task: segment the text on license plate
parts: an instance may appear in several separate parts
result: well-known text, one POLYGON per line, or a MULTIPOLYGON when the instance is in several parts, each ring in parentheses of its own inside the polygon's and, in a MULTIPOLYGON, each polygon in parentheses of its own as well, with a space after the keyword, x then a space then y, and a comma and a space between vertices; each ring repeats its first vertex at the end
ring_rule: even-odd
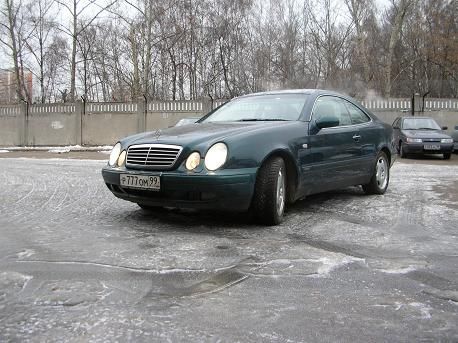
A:
POLYGON ((155 190, 160 190, 160 176, 143 175, 121 174, 120 177, 120 185, 125 187, 134 188, 148 189, 155 190))
POLYGON ((426 144, 428 145, 424 145, 424 149, 427 150, 440 150, 440 145, 438 144, 426 144))

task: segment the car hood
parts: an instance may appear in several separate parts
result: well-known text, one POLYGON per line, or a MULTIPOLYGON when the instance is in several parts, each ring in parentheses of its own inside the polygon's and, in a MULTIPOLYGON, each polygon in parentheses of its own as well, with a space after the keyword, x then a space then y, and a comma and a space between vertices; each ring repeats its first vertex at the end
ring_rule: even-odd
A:
POLYGON ((159 144, 171 144, 184 146, 193 145, 197 145, 206 142, 210 144, 217 141, 236 134, 259 130, 265 128, 272 127, 287 123, 288 122, 223 122, 213 123, 199 123, 147 132, 128 137, 124 143, 125 145, 158 143, 159 144))
POLYGON ((436 138, 438 139, 451 138, 451 137, 440 130, 402 130, 403 134, 407 137, 416 138, 436 138))

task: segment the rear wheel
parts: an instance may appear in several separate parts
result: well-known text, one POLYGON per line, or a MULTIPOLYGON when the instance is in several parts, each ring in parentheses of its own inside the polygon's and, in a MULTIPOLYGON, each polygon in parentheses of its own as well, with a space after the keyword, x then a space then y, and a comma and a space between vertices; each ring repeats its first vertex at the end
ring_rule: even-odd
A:
POLYGON ((373 175, 369 183, 364 185, 362 185, 363 189, 366 194, 384 194, 388 186, 389 182, 389 176, 390 171, 388 159, 386 154, 381 151, 377 156, 376 162, 373 175))
POLYGON ((261 167, 258 173, 255 188, 252 204, 253 213, 257 220, 262 223, 268 225, 275 225, 280 223, 283 218, 287 198, 286 189, 286 170, 284 160, 280 157, 273 157, 265 162, 261 167))
POLYGON ((444 160, 449 160, 451 157, 451 153, 444 153, 443 156, 444 160))

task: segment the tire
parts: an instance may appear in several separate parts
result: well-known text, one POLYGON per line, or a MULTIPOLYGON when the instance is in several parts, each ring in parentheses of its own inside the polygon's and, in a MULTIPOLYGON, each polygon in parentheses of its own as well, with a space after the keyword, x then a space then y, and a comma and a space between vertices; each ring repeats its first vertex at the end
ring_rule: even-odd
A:
POLYGON ((444 153, 443 156, 444 160, 449 160, 451 157, 451 153, 444 153))
POLYGON ((401 158, 406 158, 407 156, 406 152, 405 152, 403 143, 401 141, 400 145, 399 152, 401 158))
POLYGON ((378 153, 375 166, 374 167, 374 172, 369 183, 361 186, 366 194, 384 194, 388 187, 390 175, 390 168, 388 159, 386 154, 382 151, 378 153))
POLYGON ((279 157, 273 157, 266 161, 261 167, 258 173, 255 186, 255 190, 252 202, 252 211, 255 218, 260 223, 268 225, 278 225, 283 219, 287 196, 286 179, 286 167, 283 159, 279 157))

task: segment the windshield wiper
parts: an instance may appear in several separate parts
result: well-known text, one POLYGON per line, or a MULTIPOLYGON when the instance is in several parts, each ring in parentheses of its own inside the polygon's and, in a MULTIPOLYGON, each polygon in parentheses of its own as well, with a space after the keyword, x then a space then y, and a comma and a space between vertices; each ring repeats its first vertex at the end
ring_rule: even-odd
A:
POLYGON ((416 130, 436 130, 438 129, 432 128, 419 128, 416 130))
POLYGON ((254 118, 250 118, 248 119, 241 119, 236 121, 239 122, 243 122, 260 121, 288 121, 290 120, 282 119, 260 119, 254 118))

